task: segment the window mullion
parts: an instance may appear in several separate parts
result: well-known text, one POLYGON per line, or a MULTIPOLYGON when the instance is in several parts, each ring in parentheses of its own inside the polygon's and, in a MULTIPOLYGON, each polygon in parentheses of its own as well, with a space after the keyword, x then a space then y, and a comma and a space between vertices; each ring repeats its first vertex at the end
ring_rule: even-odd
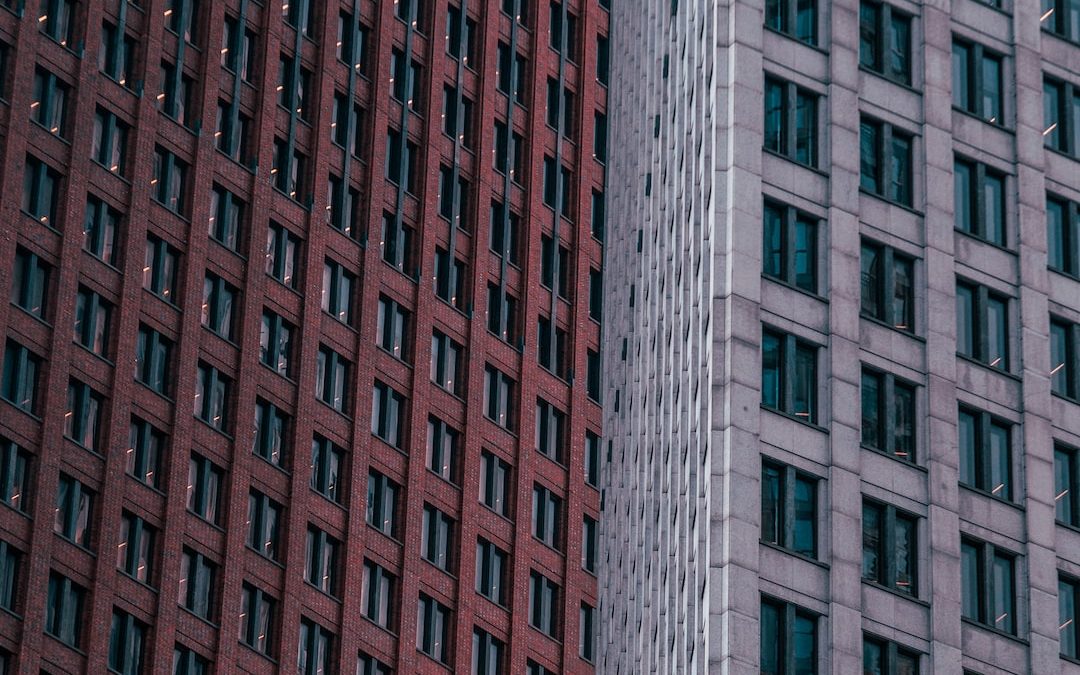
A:
MULTIPOLYGON (((888 201, 895 201, 892 187, 894 183, 892 153, 892 143, 893 129, 891 124, 881 123, 880 127, 881 133, 879 150, 880 154, 879 169, 881 173, 881 193, 888 201)), ((885 31, 885 39, 889 41, 888 31, 885 31)), ((888 5, 882 4, 883 8, 888 12, 888 5)), ((886 57, 890 52, 886 50, 886 57)), ((890 25, 886 21, 885 26, 890 25)))
POLYGON ((793 467, 787 466, 784 470, 781 500, 782 498, 783 520, 782 544, 785 548, 793 549, 795 536, 795 518, 796 514, 795 501, 796 472, 793 467))
POLYGON ((793 414, 795 394, 796 346, 796 338, 792 335, 786 333, 783 337, 783 360, 781 364, 782 380, 782 401, 781 410, 786 413, 793 414))
POLYGON ((891 8, 889 4, 882 2, 879 6, 881 10, 879 14, 880 24, 878 27, 878 34, 881 38, 879 45, 880 49, 879 60, 881 67, 882 73, 886 75, 889 79, 893 79, 888 64, 888 58, 892 51, 892 34, 889 29, 892 23, 891 8))
POLYGON ((797 139, 797 98, 798 100, 797 87, 795 84, 789 82, 784 84, 784 104, 783 127, 784 141, 785 143, 784 154, 790 158, 796 157, 797 139))
POLYGON ((995 550, 993 545, 988 543, 983 543, 983 549, 984 553, 982 563, 984 578, 983 590, 985 603, 984 608, 985 613, 984 622, 992 626, 996 623, 996 616, 997 608, 994 603, 995 591, 994 577, 993 573, 994 569, 995 550))
POLYGON ((794 245, 796 238, 796 210, 792 207, 787 207, 783 210, 781 249, 782 256, 781 260, 783 279, 786 283, 794 284, 796 279, 794 245))
MULTIPOLYGON (((974 172, 972 177, 974 184, 971 188, 973 213, 973 234, 985 240, 988 236, 988 229, 986 203, 984 192, 986 185, 986 166, 980 162, 973 162, 974 172)), ((977 78, 976 95, 980 98, 976 99, 981 101, 982 91, 981 80, 977 78)), ((980 104, 979 115, 983 115, 980 104)), ((981 61, 977 57, 976 64, 981 61)))

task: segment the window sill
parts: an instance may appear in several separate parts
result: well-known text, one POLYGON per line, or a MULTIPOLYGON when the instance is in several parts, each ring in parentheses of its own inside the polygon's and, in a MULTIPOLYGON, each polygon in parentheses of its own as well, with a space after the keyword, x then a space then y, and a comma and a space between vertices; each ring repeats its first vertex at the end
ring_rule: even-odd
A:
POLYGON ((816 292, 802 288, 783 279, 763 272, 762 278, 781 286, 829 305, 829 301, 827 297, 820 295, 816 292))
POLYGON ((42 421, 42 417, 31 410, 22 407, 16 403, 5 397, 1 399, 13 408, 39 422, 42 421))
POLYGON ((228 337, 223 335, 209 326, 201 322, 201 327, 210 334, 223 341, 235 349, 239 349, 240 345, 228 337))
POLYGON ((273 664, 277 664, 278 662, 275 658, 268 654, 259 650, 253 646, 247 643, 242 640, 238 640, 238 644, 245 648, 249 651, 258 655, 273 664))
MULTIPOLYGON (((449 671, 450 667, 448 664, 425 652, 421 649, 417 648, 416 652, 423 656, 424 660, 434 664, 443 670, 449 671)), ((444 644, 444 648, 448 648, 448 646, 444 644)))
POLYGON ((404 542, 391 534, 381 530, 365 520, 366 526, 399 547, 404 547, 404 542))
POLYGON ((315 489, 309 486, 310 491, 317 495, 328 503, 329 503, 337 507, 343 511, 348 512, 348 509, 340 502, 335 500, 326 494, 315 489))
POLYGON ((1014 509, 1019 513, 1024 513, 1026 509, 1023 505, 995 495, 988 491, 969 485, 962 483, 958 483, 959 487, 969 492, 994 501, 1014 509))
POLYGON ((557 466, 561 469, 565 471, 569 469, 566 463, 544 452, 538 448, 534 448, 534 451, 539 455, 557 466))
POLYGON ((759 544, 768 548, 803 561, 814 565, 824 570, 830 570, 829 563, 807 555, 797 552, 793 550, 765 540, 759 539, 759 544))
POLYGON ((830 433, 828 428, 803 418, 791 413, 770 407, 761 402, 760 409, 780 416, 828 435, 830 433))
POLYGON ((1007 10, 1004 6, 996 6, 984 0, 974 0, 974 3, 978 5, 989 9, 1008 17, 1012 18, 1012 13, 1007 10))
POLYGON ((901 334, 925 345, 927 339, 917 334, 897 327, 883 320, 868 314, 860 312, 860 318, 882 327, 901 334))
POLYGON ((1068 271, 1057 268, 1051 267, 1048 263, 1047 269, 1051 272, 1064 277, 1073 281, 1080 281, 1080 270, 1077 271, 1077 273, 1072 273, 1068 271))
POLYGON ((1014 641, 1025 646, 1029 646, 1029 641, 1016 635, 976 621, 967 617, 962 617, 962 624, 983 630, 995 635, 1014 641))
POLYGON ((533 541, 540 544, 545 548, 557 554, 561 557, 565 557, 565 553, 561 551, 539 538, 535 535, 531 533, 531 537, 533 541))
POLYGON ((452 488, 457 491, 461 491, 461 486, 453 481, 448 479, 441 474, 435 471, 429 467, 425 467, 426 471, 431 475, 435 476, 439 480, 452 488))
POLYGON ((1073 664, 1080 665, 1080 653, 1076 656, 1071 656, 1063 653, 1059 655, 1062 660, 1073 664))
POLYGON ((902 465, 924 473, 929 473, 927 468, 915 462, 905 460, 898 457, 893 453, 888 451, 864 444, 860 443, 860 448, 867 451, 887 458, 902 465))
POLYGON ((921 218, 924 217, 924 213, 914 208, 914 206, 895 201, 882 194, 870 191, 861 185, 859 187, 859 193, 881 201, 887 204, 901 209, 921 218))
POLYGON ((53 534, 61 540, 73 546, 80 551, 88 555, 92 558, 96 559, 97 557, 96 553, 89 548, 53 530, 53 534))
POLYGON ((905 593, 896 589, 866 578, 862 578, 862 584, 878 590, 883 591, 895 596, 917 604, 928 609, 932 606, 930 602, 919 598, 915 595, 905 593))
POLYGON ((530 621, 528 624, 529 629, 541 635, 545 638, 555 643, 555 644, 562 645, 562 641, 558 638, 546 632, 540 628, 534 625, 530 621))
MULTIPOLYGON (((378 351, 384 354, 411 370, 413 368, 412 364, 403 358, 395 354, 381 345, 377 345, 378 351)), ((336 322, 351 329, 354 333, 357 331, 346 324, 337 320, 337 319, 331 316, 336 322)))
POLYGON ((167 496, 164 490, 154 485, 152 485, 125 471, 124 475, 134 481, 138 484, 141 485, 163 498, 167 497, 167 496))
POLYGON ((159 590, 153 586, 148 582, 140 580, 136 578, 122 569, 117 569, 121 576, 158 595, 159 590))
POLYGON ((60 637, 45 630, 41 633, 64 647, 73 651, 77 654, 85 658, 88 654, 83 649, 65 641, 60 637))
POLYGON ((126 177, 123 172, 119 171, 120 170, 115 171, 99 161, 95 159, 91 159, 92 164, 98 166, 103 171, 120 181, 129 187, 132 185, 130 178, 126 177))
POLYGON ((432 561, 421 555, 421 560, 428 566, 438 571, 440 574, 445 575, 451 579, 456 581, 458 579, 457 575, 452 572, 448 569, 441 567, 432 561))
POLYGON ((1008 371, 1000 369, 961 353, 957 351, 956 356, 957 359, 978 367, 1005 377, 1018 383, 1022 383, 1022 378, 1018 375, 1008 371))
POLYGON ((361 618, 367 623, 382 632, 396 639, 398 637, 398 633, 372 619, 364 614, 361 614, 361 618))
MULTIPOLYGON (((233 436, 223 429, 215 426, 205 420, 194 413, 193 416, 196 420, 209 429, 231 441, 233 440, 233 436)), ((167 397, 162 397, 170 401, 167 397)))
POLYGON ((829 56, 829 50, 823 46, 800 39, 792 33, 785 32, 763 23, 763 30, 767 33, 779 36, 819 53, 825 56, 829 56))
POLYGON ((342 598, 341 598, 321 589, 317 586, 305 578, 304 582, 307 587, 317 592, 322 596, 327 598, 339 604, 342 604, 342 598))
MULTIPOLYGON (((335 408, 334 406, 320 398, 316 397, 316 401, 328 409, 347 420, 351 421, 352 417, 342 409, 335 408)), ((344 402, 343 405, 347 405, 344 402)))
POLYGON ((219 628, 219 624, 206 617, 200 615, 182 604, 178 603, 178 607, 189 616, 210 627, 216 630, 219 628))
POLYGON ((818 166, 809 164, 799 161, 793 157, 771 149, 767 148, 763 146, 762 149, 765 154, 793 164, 806 170, 813 172, 826 179, 830 177, 828 172, 818 166))
MULTIPOLYGON (((511 526, 513 526, 514 522, 509 515, 497 511, 492 507, 485 503, 481 501, 480 505, 489 512, 493 514, 504 521, 511 526)), ((505 605, 498 605, 505 608, 505 605)))
POLYGON ((215 530, 223 534, 225 533, 225 529, 220 525, 207 519, 198 513, 186 507, 185 511, 196 518, 203 523, 209 526, 215 530))
POLYGON ((170 307, 178 311, 180 310, 180 307, 174 302, 170 299, 165 297, 159 293, 155 292, 154 291, 143 286, 143 290, 147 293, 158 299, 163 302, 170 307))
POLYGON ((1044 26, 1041 26, 1041 32, 1045 35, 1050 35, 1057 39, 1067 43, 1073 46, 1080 46, 1080 36, 1073 37, 1069 37, 1056 32, 1044 26))
MULTIPOLYGON (((291 472, 281 465, 274 462, 270 459, 258 453, 253 451, 251 455, 260 460, 264 464, 270 467, 285 476, 291 476, 291 472)), ((284 450, 281 455, 285 456, 284 450)))
POLYGON ((957 106, 958 105, 952 104, 952 111, 970 118, 1011 135, 1015 135, 1015 128, 1008 126, 1003 123, 998 123, 985 118, 977 113, 957 106))
MULTIPOLYGON (((298 298, 303 297, 300 291, 294 286, 288 284, 272 274, 266 273, 267 277, 273 280, 279 285, 297 296, 298 298)), ((294 271, 294 277, 298 276, 294 271)))
POLYGON ((10 306, 17 308, 22 313, 39 323, 46 328, 52 328, 51 324, 42 317, 11 301, 10 306))
POLYGON ((1015 257, 1019 255, 1017 251, 1004 245, 993 242, 976 233, 967 231, 954 226, 954 233, 964 236, 964 237, 986 245, 1015 257))
POLYGON ((1080 399, 1067 396, 1068 395, 1052 390, 1051 391, 1052 397, 1063 400, 1069 403, 1076 405, 1080 405, 1080 399))
POLYGON ((1074 162, 1080 161, 1080 155, 1070 153, 1048 145, 1044 145, 1044 149, 1050 152, 1063 157, 1074 162))
POLYGON ((882 72, 874 70, 864 65, 860 61, 859 68, 859 72, 868 74, 892 84, 900 87, 908 91, 917 95, 922 96, 922 91, 918 89, 912 84, 889 76, 882 72))
POLYGON ((1062 527, 1070 531, 1080 534, 1080 522, 1074 524, 1055 519, 1055 524, 1060 527, 1062 527))

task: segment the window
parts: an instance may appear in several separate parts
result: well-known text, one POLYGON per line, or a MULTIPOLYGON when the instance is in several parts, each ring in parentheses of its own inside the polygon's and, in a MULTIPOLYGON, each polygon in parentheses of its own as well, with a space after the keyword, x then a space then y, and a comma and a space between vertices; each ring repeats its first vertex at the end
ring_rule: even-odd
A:
POLYGON ((378 345, 398 359, 409 361, 409 334, 411 313, 399 303, 384 295, 380 295, 377 320, 378 338, 378 345))
POLYGON ((408 24, 411 24, 415 30, 422 34, 426 34, 427 30, 426 19, 426 9, 428 2, 427 0, 400 0, 395 5, 395 14, 397 18, 408 24))
POLYGON ((499 40, 497 48, 497 62, 496 75, 498 91, 508 96, 512 95, 515 103, 523 106, 527 104, 526 83, 526 69, 527 63, 526 58, 508 45, 499 40))
POLYGON ((320 400, 339 412, 346 414, 346 409, 349 404, 347 396, 350 365, 344 358, 325 345, 320 345, 317 356, 316 375, 316 398, 320 400))
POLYGON ((442 248, 436 246, 434 288, 436 296, 460 311, 465 311, 467 293, 466 271, 466 263, 442 248))
POLYGON ((1046 203, 1048 239, 1048 266, 1053 270, 1076 277, 1080 277, 1080 205, 1048 194, 1046 203))
POLYGON ((125 675, 135 675, 142 671, 142 662, 143 644, 148 630, 148 626, 124 611, 114 608, 112 618, 109 648, 109 668, 111 672, 121 673, 125 675))
POLYGON ((1044 128, 1043 133, 1045 145, 1054 150, 1074 156, 1080 155, 1080 122, 1077 121, 1080 114, 1080 88, 1071 83, 1044 77, 1043 87, 1044 128))
POLYGON ((959 481, 962 485, 988 493, 992 496, 1008 501, 1013 500, 1012 489, 1011 425, 984 412, 962 407, 959 412, 958 426, 960 463, 959 481))
POLYGON ((516 266, 521 266, 521 217, 506 208, 502 202, 493 201, 491 205, 491 224, 489 244, 489 249, 497 256, 516 266))
POLYGON ((198 116, 192 106, 192 96, 196 81, 183 72, 183 68, 163 60, 160 64, 160 89, 157 98, 158 107, 166 115, 185 127, 192 128, 196 122, 198 116))
POLYGON ((223 374, 217 368, 199 361, 199 375, 195 380, 195 398, 194 415, 222 433, 228 433, 231 420, 228 407, 232 385, 232 380, 223 374))
POLYGON ((275 620, 274 620, 277 601, 261 590, 248 582, 244 582, 242 588, 242 600, 239 627, 239 641, 264 655, 272 656, 273 646, 276 642, 275 620))
POLYGON ((594 487, 599 487, 600 458, 601 448, 601 439, 599 435, 587 430, 585 446, 584 463, 585 483, 594 487))
POLYGON ((813 424, 817 422, 817 346, 790 335, 763 327, 762 348, 762 406, 793 416, 803 421, 813 424))
POLYGON ((83 249, 109 265, 118 265, 118 253, 117 240, 121 217, 120 213, 95 196, 88 194, 86 212, 83 227, 83 249))
POLYGON ((955 223, 958 230, 1000 246, 1006 246, 1006 180, 1005 175, 979 163, 957 158, 954 163, 955 223))
POLYGON ((363 582, 361 594, 361 611, 364 616, 386 630, 391 630, 396 618, 395 610, 396 604, 393 599, 396 583, 396 578, 379 565, 369 560, 365 560, 363 582))
POLYGON ((473 150, 475 146, 473 107, 473 101, 462 94, 459 88, 444 84, 443 91, 443 133, 461 143, 462 147, 468 150, 473 150))
POLYGON ((54 532, 75 544, 89 550, 91 535, 90 521, 93 515, 95 494, 82 483, 69 475, 61 473, 59 479, 54 520, 54 532))
POLYGON ((120 30, 116 25, 106 21, 102 23, 101 44, 98 55, 98 67, 101 72, 121 85, 131 88, 129 82, 134 82, 134 75, 136 67, 136 57, 137 39, 120 30))
POLYGON ((268 227, 266 254, 266 273, 286 286, 294 289, 298 286, 299 255, 300 239, 281 224, 271 220, 268 227))
POLYGON ((956 288, 957 320, 957 350, 960 355, 965 356, 1002 371, 1009 372, 1009 337, 1008 298, 991 291, 986 287, 958 280, 956 288))
POLYGON ((217 105, 214 136, 216 149, 237 163, 245 163, 254 171, 254 163, 249 155, 252 150, 249 141, 253 124, 251 118, 242 111, 238 102, 219 99, 217 105))
POLYGON ((863 0, 860 4, 860 37, 859 48, 860 66, 903 84, 911 85, 912 59, 912 19, 890 5, 870 0, 863 0))
POLYGON ((543 162, 543 201, 545 205, 557 211, 566 219, 572 220, 572 205, 574 200, 572 194, 573 176, 571 170, 551 157, 545 156, 543 162))
POLYGON ((598 322, 602 322, 603 302, 603 276, 601 270, 590 268, 589 273, 589 318, 598 322))
POLYGON ((486 539, 480 538, 477 542, 476 565, 476 592, 502 607, 506 604, 507 586, 505 576, 506 572, 509 568, 509 555, 497 546, 486 539))
POLYGON ((444 663, 449 662, 450 613, 450 609, 424 593, 420 593, 418 612, 416 645, 418 650, 435 660, 444 663))
POLYGON ((383 214, 380 244, 381 255, 383 260, 404 274, 412 275, 416 268, 416 262, 414 258, 414 229, 403 222, 400 215, 383 214))
POLYGON ((11 289, 11 302, 40 319, 45 320, 50 297, 50 279, 52 268, 36 254, 17 246, 11 289))
POLYGON ((761 495, 761 537, 763 541, 812 558, 816 557, 817 525, 817 478, 788 466, 766 460, 762 464, 761 495))
POLYGON ((527 659, 527 667, 526 671, 527 675, 555 675, 555 671, 544 667, 530 659, 527 659))
POLYGON ((463 346, 437 329, 433 329, 431 348, 430 376, 432 381, 450 393, 456 395, 461 395, 462 386, 457 374, 463 371, 462 362, 465 352, 463 346))
POLYGON ((319 675, 332 672, 332 666, 333 634, 328 630, 309 618, 301 616, 298 651, 298 675, 319 675))
POLYGON ((545 234, 541 234, 541 284, 550 289, 555 289, 560 298, 568 299, 571 287, 570 278, 571 261, 569 248, 560 244, 556 247, 554 238, 545 234))
POLYGON ((1058 585, 1059 617, 1059 631, 1060 653, 1064 656, 1073 659, 1080 658, 1080 603, 1080 580, 1059 574, 1058 585))
POLYGON ((914 463, 916 459, 916 414, 915 389, 913 385, 900 380, 890 373, 882 372, 863 366, 861 380, 861 439, 862 445, 893 456, 903 461, 914 463))
POLYGON ((1043 28, 1065 39, 1080 43, 1080 4, 1075 0, 1042 0, 1041 7, 1041 21, 1043 28))
POLYGON ((561 464, 565 461, 566 429, 567 423, 566 414, 541 398, 537 398, 536 407, 535 448, 541 454, 561 464))
POLYGON ((567 354, 568 348, 568 338, 567 331, 557 326, 553 327, 551 319, 541 315, 538 319, 538 353, 537 358, 540 365, 560 378, 566 379, 569 373, 569 367, 567 354))
POLYGON ((423 558, 444 571, 451 572, 452 561, 451 552, 453 545, 452 539, 454 530, 454 522, 449 516, 430 504, 424 504, 421 549, 423 558))
POLYGON ((282 2, 282 19, 288 24, 299 30, 304 37, 312 40, 316 40, 315 28, 317 24, 315 8, 320 5, 314 4, 309 0, 290 0, 282 2))
POLYGON ((308 197, 306 178, 307 157, 300 151, 285 141, 279 138, 274 138, 274 158, 271 173, 273 175, 275 188, 297 202, 305 203, 308 197))
POLYGON ((69 382, 67 393, 67 407, 65 415, 65 436, 92 452, 100 453, 101 449, 99 435, 99 431, 102 427, 102 416, 104 405, 104 398, 87 385, 72 378, 69 382))
POLYGON ((601 163, 607 163, 607 141, 608 135, 607 131, 608 127, 606 114, 598 112, 594 112, 594 123, 593 146, 592 157, 601 163))
POLYGON ((365 156, 366 148, 364 131, 366 127, 365 112, 359 103, 354 100, 350 102, 346 94, 339 92, 335 92, 335 100, 331 115, 331 130, 334 143, 348 150, 355 157, 360 158, 365 156))
POLYGON ((188 481, 186 497, 186 509, 213 524, 217 524, 219 520, 219 513, 221 509, 221 492, 224 482, 224 471, 208 459, 199 455, 192 453, 189 464, 188 481))
POLYGON ((59 203, 61 174, 43 161, 27 154, 25 164, 22 208, 24 212, 32 216, 44 225, 53 228, 58 228, 57 213, 59 203))
POLYGON ((817 221, 812 217, 791 207, 766 199, 764 206, 764 231, 763 274, 811 293, 817 293, 817 221))
POLYGON ((202 325, 227 340, 232 340, 234 330, 233 309, 239 291, 233 286, 215 274, 208 272, 204 278, 202 311, 201 318, 202 325))
POLYGON ((26 348, 10 339, 7 339, 4 355, 2 390, 2 397, 18 408, 28 413, 36 415, 39 407, 38 386, 39 374, 43 365, 41 359, 26 348))
POLYGON ((459 463, 458 458, 461 452, 461 434, 443 421, 431 415, 428 420, 427 448, 426 463, 427 468, 446 480, 456 484, 460 479, 458 467, 459 463))
POLYGON ((351 185, 347 186, 345 180, 341 177, 331 174, 328 181, 328 196, 326 210, 326 221, 329 226, 341 232, 347 236, 355 236, 359 233, 360 217, 358 208, 360 204, 360 191, 351 185))
POLYGON ((598 521, 587 514, 583 515, 582 536, 582 558, 581 562, 582 568, 595 575, 596 571, 598 540, 598 521))
POLYGON ((309 524, 307 529, 305 580, 324 593, 335 597, 339 596, 338 562, 341 546, 339 541, 320 529, 309 524))
POLYGON ((582 659, 591 662, 595 661, 596 644, 596 624, 595 620, 596 610, 597 609, 583 602, 580 604, 579 625, 579 654, 582 659))
POLYGON ((291 418, 277 406, 257 396, 255 410, 255 431, 253 445, 253 453, 272 464, 281 468, 285 468, 289 441, 289 433, 291 429, 291 418))
POLYGON ((395 448, 404 449, 406 414, 405 407, 406 401, 405 397, 383 382, 376 380, 373 387, 371 433, 395 448))
POLYGON ((143 270, 143 287, 168 302, 173 303, 174 295, 177 289, 177 280, 179 261, 179 253, 172 246, 153 234, 148 234, 145 249, 145 262, 143 270))
POLYGON ((550 490, 538 484, 534 484, 532 499, 532 535, 548 546, 557 550, 561 550, 561 539, 562 507, 563 501, 550 490))
POLYGON ((579 39, 576 15, 568 11, 567 7, 562 2, 551 2, 550 19, 550 45, 553 50, 562 54, 571 62, 577 62, 577 51, 579 39))
POLYGON ((1055 503, 1055 512, 1057 521, 1075 527, 1080 527, 1080 450, 1056 442, 1054 447, 1055 503))
MULTIPOLYGON (((277 104, 297 116, 303 122, 310 123, 313 114, 312 105, 313 93, 312 82, 313 76, 311 71, 299 64, 298 58, 281 53, 279 57, 279 64, 277 84, 277 104)), ((304 0, 299 0, 292 5, 303 4, 304 0)))
POLYGON ((503 642, 478 627, 474 627, 472 639, 472 675, 497 675, 502 672, 504 648, 503 642))
POLYGON ((294 375, 292 352, 293 338, 296 331, 295 327, 273 311, 264 308, 262 315, 260 333, 260 362, 284 377, 291 379, 294 375))
POLYGON ((118 119, 116 115, 98 106, 95 112, 92 158, 111 172, 124 177, 127 173, 126 161, 129 126, 118 119))
POLYGON ((418 169, 419 149, 417 145, 403 136, 401 132, 395 129, 389 129, 387 136, 386 175, 387 179, 394 184, 403 187, 408 194, 416 194, 418 185, 418 169))
POLYGON ((368 470, 366 522, 376 529, 392 538, 397 538, 397 508, 401 487, 386 476, 374 469, 368 470))
POLYGON ((339 14, 338 25, 338 38, 336 46, 336 55, 339 60, 353 67, 358 74, 363 75, 367 74, 367 46, 369 38, 369 28, 360 21, 356 20, 353 15, 342 10, 339 14))
POLYGON ((506 462, 487 450, 482 450, 481 455, 480 490, 480 502, 500 515, 509 516, 510 474, 510 465, 506 462))
POLYGON ((393 675, 390 667, 384 664, 374 657, 361 652, 358 658, 357 671, 357 675, 393 675))
POLYGON ((31 115, 32 119, 53 134, 62 138, 67 137, 67 106, 70 94, 70 86, 40 66, 35 69, 31 115))
POLYGON ((166 442, 166 435, 155 428, 149 423, 132 415, 129 430, 129 443, 126 452, 126 472, 133 477, 148 486, 156 488, 159 480, 158 468, 161 464, 166 442))
POLYGON ((87 595, 87 590, 56 571, 50 571, 48 587, 45 626, 45 632, 73 648, 80 649, 83 645, 82 633, 87 595))
POLYGON ((75 312, 74 341, 95 354, 103 357, 107 357, 108 338, 113 305, 102 299, 98 294, 80 284, 77 295, 75 312))
POLYGON ((312 444, 311 474, 310 485, 311 489, 336 503, 340 503, 344 491, 340 477, 344 469, 344 450, 329 440, 315 433, 312 444))
POLYGON ((279 530, 278 523, 283 520, 283 507, 266 495, 252 487, 249 493, 247 516, 247 536, 246 545, 265 557, 276 561, 279 557, 279 530))
POLYGON ((12 441, 0 437, 0 501, 19 512, 27 512, 29 507, 28 501, 30 486, 30 476, 31 454, 12 441))
POLYGON ((506 290, 505 286, 501 287, 489 282, 488 287, 488 309, 487 307, 488 330, 504 341, 513 345, 518 342, 518 299, 512 295, 506 290))
POLYGON ((248 27, 246 20, 226 14, 224 18, 220 60, 223 67, 237 75, 244 81, 254 83, 256 56, 256 33, 248 27))
POLYGON ((1075 400, 1080 399, 1080 325, 1063 320, 1051 316, 1050 327, 1050 369, 1051 389, 1053 393, 1075 400))
POLYGON ((218 566, 201 554, 190 548, 184 547, 181 560, 181 570, 179 584, 179 601, 183 607, 199 617, 209 621, 213 620, 217 588, 218 566))
POLYGON ((574 123, 576 118, 575 109, 575 93, 567 87, 560 87, 559 81, 549 77, 547 81, 547 112, 546 121, 548 126, 562 133, 563 137, 572 142, 576 136, 574 123))
POLYGON ((606 222, 606 199, 603 192, 592 191, 592 209, 591 232, 592 236, 602 243, 604 241, 606 222))
POLYGON ((817 44, 817 9, 815 0, 767 0, 765 7, 765 26, 811 45, 817 44))
POLYGON ((211 238, 231 250, 236 251, 241 234, 241 227, 244 216, 245 204, 235 195, 221 186, 215 184, 211 193, 210 212, 208 223, 208 233, 211 238))
POLYGON ((470 188, 469 181, 455 168, 440 165, 439 215, 467 232, 471 229, 469 223, 471 210, 470 205, 470 188))
POLYGON ((211 671, 211 665, 210 661, 180 643, 176 643, 173 652, 173 675, 208 675, 211 671))
POLYGON ((900 646, 895 643, 863 634, 863 671, 865 675, 918 675, 920 658, 918 653, 900 646))
POLYGON ((864 499, 862 510, 862 579, 917 597, 917 564, 918 554, 917 521, 915 516, 902 512, 890 505, 864 499))
POLYGON ((1015 555, 1002 550, 989 543, 963 537, 961 543, 962 617, 991 628, 1015 635, 1017 630, 1015 572, 1015 555))
POLYGON ((986 49, 980 44, 954 39, 952 46, 952 57, 953 105, 990 123, 1004 125, 1002 67, 1002 58, 986 49))
POLYGON ((760 618, 760 665, 762 675, 809 675, 818 672, 817 637, 817 616, 795 605, 762 596, 760 618))
POLYGON ((889 124, 863 117, 860 123, 860 186, 864 190, 907 207, 913 207, 913 137, 889 124))
POLYGON ((453 59, 460 59, 465 66, 470 66, 470 62, 474 60, 476 55, 476 42, 475 38, 478 34, 476 21, 466 14, 463 16, 462 8, 451 5, 448 6, 446 40, 446 51, 453 59))
POLYGON ((602 377, 601 368, 602 362, 600 353, 591 349, 587 349, 586 354, 586 394, 592 400, 599 403, 601 399, 601 381, 602 377))
POLYGON ((516 427, 511 407, 513 403, 515 383, 511 378, 489 364, 485 366, 485 406, 486 416, 498 425, 511 431, 516 427))
POLYGON ((117 568, 126 574, 148 585, 151 581, 153 560, 154 542, 157 536, 156 529, 149 525, 141 518, 125 510, 122 512, 119 542, 117 552, 117 568))
POLYGON ((876 319, 905 332, 914 333, 914 260, 894 249, 864 239, 861 251, 861 315, 876 319))
POLYGON ((424 103, 423 98, 423 68, 417 61, 407 58, 404 52, 392 48, 391 71, 392 97, 402 103, 410 110, 418 115, 423 115, 424 103))
POLYGON ((529 618, 530 625, 552 638, 558 639, 559 586, 536 571, 530 571, 529 618))
MULTIPOLYGON (((19 579, 21 575, 20 568, 22 561, 22 554, 7 542, 0 539, 0 608, 14 613, 16 608, 16 597, 19 579)), ((0 673, 7 673, 2 668, 0 673)))
POLYGON ((166 19, 166 28, 180 36, 187 42, 193 44, 199 43, 199 36, 197 32, 199 28, 199 0, 167 0, 165 13, 166 19))
POLYGON ((170 392, 168 388, 173 381, 171 363, 174 344, 171 341, 144 324, 140 324, 138 332, 135 365, 136 380, 145 385, 155 392, 164 396, 168 396, 170 392))
POLYGON ((157 146, 155 151, 154 174, 151 184, 154 189, 154 199, 167 209, 182 217, 187 217, 187 197, 188 165, 171 152, 157 146))
POLYGON ((813 167, 817 167, 817 115, 818 95, 785 81, 767 75, 765 79, 765 149, 783 155, 796 162, 813 167))

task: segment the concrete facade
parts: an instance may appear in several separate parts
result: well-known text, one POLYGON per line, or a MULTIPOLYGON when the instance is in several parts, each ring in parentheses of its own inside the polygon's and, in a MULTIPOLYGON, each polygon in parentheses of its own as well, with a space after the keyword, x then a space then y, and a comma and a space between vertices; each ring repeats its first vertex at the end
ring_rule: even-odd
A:
MULTIPOLYGON (((601 671, 614 673, 669 672, 746 674, 762 672, 761 598, 792 604, 816 625, 814 663, 770 672, 851 674, 863 667, 865 638, 893 643, 924 673, 1080 673, 1080 662, 1061 654, 1058 580, 1080 574, 1080 530, 1055 518, 1054 447, 1080 445, 1080 403, 1050 389, 1049 318, 1080 322, 1080 279, 1048 268, 1047 195, 1080 200, 1079 156, 1045 147, 1043 76, 1080 84, 1080 43, 1051 32, 1052 5, 1018 0, 994 4, 977 0, 889 1, 891 10, 911 18, 910 82, 898 82, 860 64, 860 1, 817 1, 815 46, 766 25, 763 1, 663 2, 614 7, 612 122, 613 144, 605 287, 605 465, 601 571, 601 671), (804 556, 762 540, 762 458, 791 467, 816 481, 816 553, 804 556), (915 516, 918 584, 913 595, 863 579, 863 503, 869 499, 915 516), (906 462, 862 444, 861 382, 864 367, 914 385, 916 460, 906 462), (1015 562, 1014 632, 962 617, 961 539, 994 546, 1015 562), (813 422, 763 406, 762 328, 781 331, 814 348, 816 412, 813 422), (763 275, 763 205, 766 198, 793 207, 817 224, 815 292, 763 275), (865 315, 861 298, 861 245, 872 240, 914 260, 914 331, 901 330, 865 315), (1008 430, 1011 498, 961 484, 958 417, 961 405, 989 413, 1008 430), (816 167, 765 148, 764 78, 779 78, 816 97, 816 167), (1006 300, 1008 366, 999 369, 958 353, 957 278, 983 285, 1006 300), (861 117, 911 135, 913 157, 910 206, 860 187, 861 117), (997 244, 955 229, 954 160, 979 162, 1004 177, 1004 240, 997 244), (1002 64, 1001 118, 990 122, 953 104, 952 46, 980 44, 1002 64)), ((891 661, 878 672, 908 672, 891 661)))

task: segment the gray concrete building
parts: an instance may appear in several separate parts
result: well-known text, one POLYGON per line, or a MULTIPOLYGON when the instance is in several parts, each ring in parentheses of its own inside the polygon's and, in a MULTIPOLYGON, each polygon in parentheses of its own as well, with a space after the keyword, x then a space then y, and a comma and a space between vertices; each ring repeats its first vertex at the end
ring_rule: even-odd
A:
POLYGON ((605 419, 599 673, 926 674, 1080 673, 1080 13, 1078 0, 641 0, 614 3, 611 24, 613 75, 603 317, 605 419))

